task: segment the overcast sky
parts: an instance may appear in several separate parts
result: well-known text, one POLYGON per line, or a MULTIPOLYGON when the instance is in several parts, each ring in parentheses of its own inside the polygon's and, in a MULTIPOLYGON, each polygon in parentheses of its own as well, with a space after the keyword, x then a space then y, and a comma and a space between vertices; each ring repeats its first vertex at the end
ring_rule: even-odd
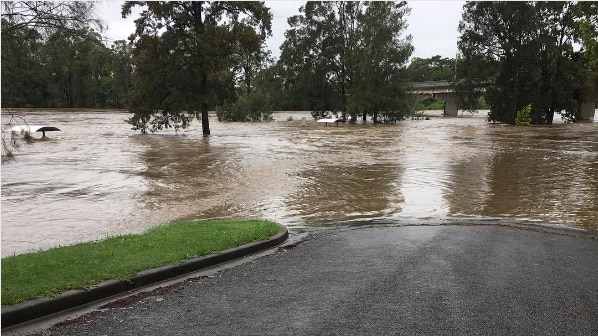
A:
MULTIPOLYGON (((411 9, 411 13, 407 19, 408 25, 407 34, 412 34, 415 50, 412 57, 428 58, 437 55, 445 57, 454 58, 456 54, 458 34, 457 29, 464 1, 408 1, 408 5, 411 9)), ((287 17, 298 14, 298 9, 306 1, 266 1, 266 5, 270 7, 273 15, 272 30, 273 36, 267 40, 267 44, 274 57, 278 57, 280 53, 279 48, 284 40, 284 33, 288 29, 287 17)), ((138 16, 134 13, 126 19, 122 19, 120 12, 122 1, 103 1, 99 8, 98 14, 108 26, 108 30, 105 34, 110 40, 126 39, 134 30, 133 20, 138 16)))

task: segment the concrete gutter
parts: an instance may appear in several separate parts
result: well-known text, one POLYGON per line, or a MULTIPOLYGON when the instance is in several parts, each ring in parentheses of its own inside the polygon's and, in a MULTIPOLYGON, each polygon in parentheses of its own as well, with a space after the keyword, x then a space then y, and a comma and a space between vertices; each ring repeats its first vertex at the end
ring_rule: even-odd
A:
POLYGON ((68 310, 80 306, 138 289, 210 267, 237 259, 278 246, 286 241, 289 235, 287 228, 281 225, 283 232, 277 234, 266 240, 255 242, 214 254, 189 260, 180 264, 165 266, 143 271, 125 280, 108 280, 85 290, 70 290, 57 297, 35 299, 11 306, 1 308, 1 325, 2 329, 68 310))

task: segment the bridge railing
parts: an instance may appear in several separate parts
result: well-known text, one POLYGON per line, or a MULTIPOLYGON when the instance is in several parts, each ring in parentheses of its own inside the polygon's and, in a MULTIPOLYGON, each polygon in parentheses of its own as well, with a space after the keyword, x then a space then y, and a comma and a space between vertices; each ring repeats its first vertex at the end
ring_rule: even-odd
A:
POLYGON ((448 81, 426 81, 422 82, 412 82, 411 85, 415 88, 422 89, 433 88, 446 87, 450 87, 452 84, 448 81))
MULTIPOLYGON (((462 80, 456 82, 446 81, 434 81, 412 82, 410 83, 413 89, 417 91, 420 90, 424 91, 437 90, 441 89, 444 90, 453 90, 455 84, 459 84, 463 82, 462 80)), ((493 77, 489 78, 481 78, 472 80, 475 84, 481 88, 491 85, 495 83, 495 79, 493 77)))

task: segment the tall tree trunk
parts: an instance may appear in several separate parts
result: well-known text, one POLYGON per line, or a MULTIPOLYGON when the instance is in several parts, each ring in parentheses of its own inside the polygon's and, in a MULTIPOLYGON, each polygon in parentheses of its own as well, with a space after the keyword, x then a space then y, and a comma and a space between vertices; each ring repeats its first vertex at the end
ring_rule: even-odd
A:
MULTIPOLYGON (((201 107, 202 121, 202 132, 204 136, 210 135, 209 119, 208 112, 208 106, 206 101, 208 92, 207 74, 205 68, 205 56, 202 49, 202 46, 198 44, 198 53, 202 67, 200 74, 200 83, 199 94, 202 98, 204 100, 201 107)), ((192 2, 193 9, 194 25, 196 36, 199 37, 205 33, 205 29, 202 14, 203 1, 192 2)))
POLYGON ((246 91, 247 93, 251 93, 252 87, 251 89, 251 84, 252 76, 251 69, 249 65, 245 65, 244 68, 245 77, 246 91))
POLYGON ((204 136, 206 136, 210 135, 209 118, 208 113, 208 109, 207 104, 204 103, 202 109, 202 132, 204 136))
POLYGON ((204 101, 203 100, 201 108, 202 118, 202 135, 206 136, 210 135, 209 119, 208 112, 208 105, 206 101, 208 92, 207 87, 207 75, 205 70, 201 70, 201 83, 200 90, 199 94, 203 97, 204 101))

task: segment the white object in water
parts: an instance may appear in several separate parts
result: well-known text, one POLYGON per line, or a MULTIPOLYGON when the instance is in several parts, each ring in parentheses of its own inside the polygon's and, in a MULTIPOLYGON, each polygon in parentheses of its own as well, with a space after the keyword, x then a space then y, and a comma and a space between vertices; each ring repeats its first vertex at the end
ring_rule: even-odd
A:
POLYGON ((342 121, 342 119, 338 118, 323 118, 316 121, 319 123, 325 123, 327 127, 328 122, 329 123, 337 123, 337 126, 339 121, 342 121))
POLYGON ((32 132, 42 132, 42 138, 45 137, 45 132, 48 131, 59 131, 61 130, 56 127, 51 126, 35 125, 18 125, 20 126, 15 126, 10 129, 14 133, 18 133, 22 135, 26 134, 27 132, 30 136, 32 132))

